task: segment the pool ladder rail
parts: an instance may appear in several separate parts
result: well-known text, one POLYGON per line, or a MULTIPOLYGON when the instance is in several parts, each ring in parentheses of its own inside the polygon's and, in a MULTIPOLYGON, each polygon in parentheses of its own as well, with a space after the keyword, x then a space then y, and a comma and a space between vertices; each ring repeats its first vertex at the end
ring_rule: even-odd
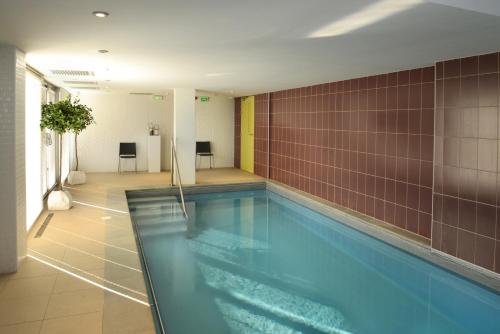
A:
POLYGON ((173 138, 171 140, 171 177, 170 184, 172 187, 176 185, 175 184, 174 178, 175 172, 177 173, 178 185, 180 194, 181 202, 181 206, 185 219, 188 220, 188 216, 185 203, 182 186, 181 178, 179 170, 178 160, 177 158, 175 146, 173 138))

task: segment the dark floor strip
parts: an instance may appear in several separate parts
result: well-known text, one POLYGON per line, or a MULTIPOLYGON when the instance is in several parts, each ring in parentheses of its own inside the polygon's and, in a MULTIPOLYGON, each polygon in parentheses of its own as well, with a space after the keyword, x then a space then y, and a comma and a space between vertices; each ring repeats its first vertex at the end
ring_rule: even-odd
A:
POLYGON ((38 238, 42 236, 45 230, 48 225, 48 224, 52 218, 54 214, 53 213, 49 213, 45 219, 42 225, 37 232, 34 238, 38 238))

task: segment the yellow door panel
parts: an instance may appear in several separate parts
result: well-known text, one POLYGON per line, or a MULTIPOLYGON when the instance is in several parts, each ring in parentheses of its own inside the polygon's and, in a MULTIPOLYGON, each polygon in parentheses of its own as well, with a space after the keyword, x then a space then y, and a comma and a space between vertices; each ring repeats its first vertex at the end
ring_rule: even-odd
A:
POLYGON ((241 169, 251 173, 255 172, 254 171, 254 96, 249 96, 251 97, 242 98, 241 103, 241 169))

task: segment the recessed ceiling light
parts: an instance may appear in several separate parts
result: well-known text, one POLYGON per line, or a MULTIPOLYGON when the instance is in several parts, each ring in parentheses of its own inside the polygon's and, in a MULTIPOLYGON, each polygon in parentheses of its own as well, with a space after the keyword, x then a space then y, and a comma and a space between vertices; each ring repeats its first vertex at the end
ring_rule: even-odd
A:
POLYGON ((104 54, 109 52, 110 51, 105 49, 101 49, 99 50, 98 51, 98 52, 104 54))
POLYGON ((104 18, 110 15, 108 14, 110 13, 103 11, 94 11, 92 14, 97 17, 100 18, 104 18))

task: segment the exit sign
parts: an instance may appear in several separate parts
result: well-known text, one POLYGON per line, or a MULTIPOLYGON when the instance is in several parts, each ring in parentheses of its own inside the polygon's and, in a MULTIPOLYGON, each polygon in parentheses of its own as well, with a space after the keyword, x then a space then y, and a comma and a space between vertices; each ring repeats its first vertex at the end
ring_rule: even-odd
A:
POLYGON ((209 100, 209 96, 200 96, 200 102, 208 102, 209 100))

